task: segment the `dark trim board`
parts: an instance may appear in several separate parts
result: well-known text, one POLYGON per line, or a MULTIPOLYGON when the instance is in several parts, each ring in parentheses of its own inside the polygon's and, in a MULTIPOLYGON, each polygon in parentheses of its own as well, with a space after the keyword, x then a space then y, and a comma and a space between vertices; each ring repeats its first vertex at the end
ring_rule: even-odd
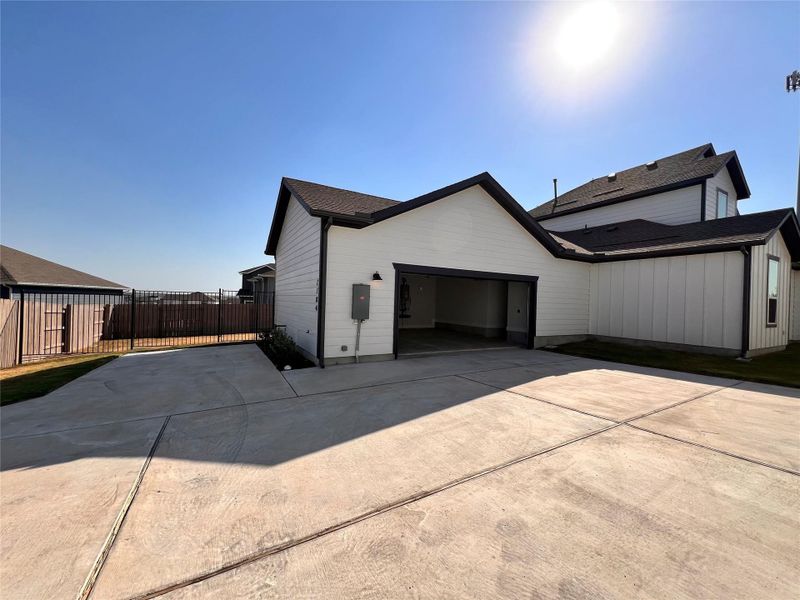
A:
POLYGON ((528 303, 528 338, 526 347, 533 350, 536 333, 536 317, 539 276, 484 271, 480 271, 399 263, 392 263, 395 271, 394 280, 393 346, 393 353, 395 360, 398 356, 399 330, 399 290, 401 273, 484 280, 496 280, 528 283, 529 288, 528 303))
POLYGON ((324 368, 324 344, 325 322, 326 284, 327 258, 327 235, 333 221, 329 218, 327 219, 321 219, 320 250, 318 285, 317 324, 317 342, 316 355, 319 367, 324 368))
POLYGON ((704 179, 701 185, 701 197, 700 208, 701 206, 700 213, 701 211, 700 220, 701 222, 706 221, 706 213, 707 205, 706 207, 707 198, 706 200, 707 184, 707 180, 704 179))
POLYGON ((536 221, 541 223, 551 219, 563 216, 614 204, 667 192, 699 185, 703 184, 708 179, 714 175, 708 175, 680 182, 640 191, 600 202, 579 206, 553 213, 533 217, 536 221))
POLYGON ((750 312, 751 290, 751 275, 752 253, 752 247, 742 247, 741 251, 744 257, 743 278, 742 320, 742 325, 741 358, 746 358, 749 351, 750 331, 750 312))

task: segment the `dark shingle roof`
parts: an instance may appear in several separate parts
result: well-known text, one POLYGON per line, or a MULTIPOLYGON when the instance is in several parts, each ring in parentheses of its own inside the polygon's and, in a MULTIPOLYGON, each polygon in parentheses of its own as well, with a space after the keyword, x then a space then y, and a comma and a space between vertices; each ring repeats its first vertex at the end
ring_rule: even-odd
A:
POLYGON ((268 264, 261 265, 240 271, 239 274, 244 275, 256 274, 261 274, 275 270, 275 263, 266 263, 268 264))
POLYGON ((580 254, 602 254, 606 256, 613 256, 706 248, 716 246, 733 246, 754 243, 764 243, 787 219, 793 213, 792 209, 780 209, 771 211, 678 225, 667 225, 639 219, 565 232, 551 232, 552 236, 565 248, 571 249, 580 254))
POLYGON ((11 285, 19 285, 23 284, 68 287, 125 289, 126 286, 58 264, 6 246, 0 246, 0 283, 11 285))
POLYGON ((369 214, 399 203, 398 201, 300 180, 288 178, 284 178, 283 182, 301 202, 305 203, 310 210, 319 211, 349 216, 355 216, 359 214, 369 214))
POLYGON ((653 167, 644 164, 615 173, 613 178, 609 174, 592 180, 536 207, 528 212, 534 217, 540 219, 553 215, 563 214, 625 199, 637 197, 670 189, 692 182, 697 183, 718 173, 722 168, 731 163, 732 175, 739 199, 749 198, 749 192, 735 153, 732 151, 717 155, 710 143, 656 160, 653 167))

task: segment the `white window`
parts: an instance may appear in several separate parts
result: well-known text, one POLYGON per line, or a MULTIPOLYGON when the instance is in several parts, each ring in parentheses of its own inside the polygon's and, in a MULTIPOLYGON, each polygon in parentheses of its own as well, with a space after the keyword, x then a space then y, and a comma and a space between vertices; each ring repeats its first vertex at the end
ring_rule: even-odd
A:
POLYGON ((728 216, 728 194, 723 190, 717 188, 717 211, 716 218, 724 218, 728 216))
POLYGON ((779 286, 779 260, 777 257, 769 256, 768 261, 767 286, 767 326, 775 326, 777 321, 779 286))

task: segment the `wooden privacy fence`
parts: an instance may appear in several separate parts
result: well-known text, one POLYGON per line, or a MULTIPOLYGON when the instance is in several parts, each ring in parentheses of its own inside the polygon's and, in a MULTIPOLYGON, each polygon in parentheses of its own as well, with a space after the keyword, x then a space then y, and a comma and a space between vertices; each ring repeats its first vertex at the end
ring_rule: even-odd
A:
POLYGON ((0 299, 0 369, 8 368, 17 364, 18 354, 18 343, 17 338, 19 330, 19 302, 15 300, 5 299, 0 299))
POLYGON ((0 301, 0 369, 19 363, 61 354, 119 352, 142 347, 168 347, 254 340, 273 327, 274 293, 256 294, 255 298, 242 299, 233 291, 219 290, 215 292, 171 292, 144 290, 133 290, 122 294, 66 294, 41 292, 21 293, 19 299, 0 301))

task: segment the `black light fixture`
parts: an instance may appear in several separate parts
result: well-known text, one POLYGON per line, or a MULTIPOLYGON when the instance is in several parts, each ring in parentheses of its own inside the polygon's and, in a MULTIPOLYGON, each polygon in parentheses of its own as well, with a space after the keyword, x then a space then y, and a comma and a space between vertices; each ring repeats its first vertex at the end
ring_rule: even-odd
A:
POLYGON ((373 274, 372 279, 374 281, 382 281, 382 277, 380 275, 378 271, 377 271, 373 274))

